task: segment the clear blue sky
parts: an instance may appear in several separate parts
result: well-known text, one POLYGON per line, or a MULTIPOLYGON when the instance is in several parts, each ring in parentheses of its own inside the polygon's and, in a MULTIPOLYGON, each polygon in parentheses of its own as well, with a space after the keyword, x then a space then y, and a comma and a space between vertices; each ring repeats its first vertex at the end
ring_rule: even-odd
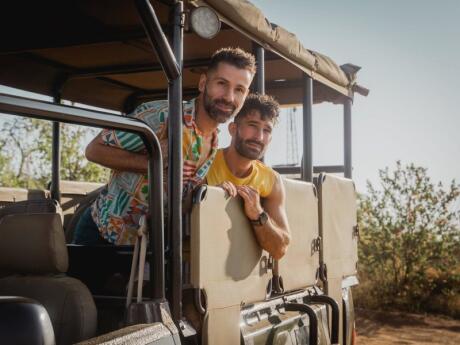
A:
MULTIPOLYGON (((433 180, 447 183, 454 178, 460 183, 460 113, 458 109, 460 70, 460 1, 454 0, 427 1, 423 0, 389 0, 385 1, 369 0, 326 0, 322 1, 300 0, 252 0, 270 20, 297 34, 304 46, 330 56, 339 64, 350 62, 363 67, 358 76, 359 83, 372 91, 367 98, 357 95, 353 109, 353 154, 354 176, 359 190, 364 191, 366 179, 376 182, 378 169, 388 166, 394 166, 395 161, 412 162, 427 167, 433 180)), ((343 164, 342 108, 323 103, 314 107, 314 161, 316 165, 343 164)), ((280 123, 266 158, 269 163, 282 163, 286 155, 285 141, 286 135, 285 123, 280 123)), ((301 129, 299 117, 298 121, 299 149, 301 129)), ((224 135, 222 145, 229 141, 224 135)))
MULTIPOLYGON (((357 95, 353 109, 353 154, 354 176, 359 189, 363 190, 366 179, 377 182, 377 170, 386 166, 394 166, 394 161, 413 162, 429 168, 429 174, 435 180, 447 183, 454 178, 460 183, 460 112, 458 106, 460 95, 460 0, 427 1, 423 0, 389 0, 385 1, 369 0, 326 0, 322 1, 302 0, 271 1, 267 0, 252 0, 270 20, 297 34, 304 46, 330 56, 339 64, 350 62, 363 67, 358 76, 359 83, 372 91, 367 98, 357 95)), ((318 105, 314 108, 314 163, 319 165, 342 163, 342 111, 338 106, 318 105)), ((276 162, 275 154, 279 157, 285 156, 285 149, 276 154, 284 144, 285 129, 281 128, 274 141, 267 160, 276 162)))

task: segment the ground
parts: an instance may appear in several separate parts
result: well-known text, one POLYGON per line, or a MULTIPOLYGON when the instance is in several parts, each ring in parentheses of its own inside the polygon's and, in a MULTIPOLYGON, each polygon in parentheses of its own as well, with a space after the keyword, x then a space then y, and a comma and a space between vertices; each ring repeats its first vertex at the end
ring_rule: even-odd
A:
POLYGON ((399 312, 380 312, 358 309, 356 323, 358 336, 357 339, 357 345, 385 345, 390 344, 401 345, 430 344, 456 345, 460 344, 460 320, 455 320, 440 316, 410 314, 399 312))

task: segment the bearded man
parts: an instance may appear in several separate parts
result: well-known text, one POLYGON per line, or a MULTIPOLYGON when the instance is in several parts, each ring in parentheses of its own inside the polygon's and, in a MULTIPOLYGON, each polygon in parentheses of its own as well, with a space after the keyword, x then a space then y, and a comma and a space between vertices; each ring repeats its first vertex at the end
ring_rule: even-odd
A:
POLYGON ((234 197, 238 195, 244 200, 244 211, 250 222, 259 245, 270 254, 274 259, 278 260, 285 254, 290 240, 289 227, 285 207, 285 192, 283 183, 279 174, 264 164, 260 160, 264 155, 272 137, 272 131, 279 115, 279 105, 271 96, 254 94, 248 96, 242 108, 233 121, 229 125, 229 131, 232 138, 230 146, 217 152, 216 157, 206 178, 209 185, 222 186, 230 196, 234 197))
MULTIPOLYGON (((86 159, 112 169, 112 174, 107 188, 103 190, 91 207, 82 216, 75 229, 73 242, 79 244, 109 243, 119 245, 131 244, 135 242, 140 219, 148 213, 148 186, 147 173, 148 159, 143 142, 138 135, 116 130, 103 130, 86 148, 86 159)), ((207 72, 200 76, 198 97, 183 104, 183 182, 184 194, 203 181, 217 152, 217 127, 230 119, 240 110, 249 91, 250 85, 255 73, 255 61, 254 56, 240 49, 225 48, 213 53, 207 72)), ((130 116, 143 120, 153 129, 160 141, 163 154, 163 165, 167 170, 167 144, 168 102, 164 100, 145 103, 139 106, 130 116)))

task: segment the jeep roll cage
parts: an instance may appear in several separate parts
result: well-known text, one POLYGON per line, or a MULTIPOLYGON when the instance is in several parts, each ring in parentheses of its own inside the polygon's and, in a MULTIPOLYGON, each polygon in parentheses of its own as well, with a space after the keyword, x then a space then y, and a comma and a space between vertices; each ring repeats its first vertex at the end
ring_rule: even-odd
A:
POLYGON ((198 94, 195 88, 200 74, 209 61, 209 57, 216 48, 232 45, 255 52, 258 70, 251 90, 274 95, 282 105, 303 104, 303 163, 301 167, 277 167, 279 173, 300 173, 304 181, 312 181, 314 172, 338 172, 351 179, 352 173, 351 136, 351 112, 354 93, 367 94, 367 90, 356 84, 356 74, 360 67, 349 64, 339 67, 328 57, 304 48, 295 36, 278 26, 269 22, 258 9, 244 1, 219 0, 193 1, 164 0, 100 1, 81 0, 72 2, 39 1, 28 4, 25 12, 22 5, 11 1, 1 5, 0 24, 2 39, 0 50, 0 84, 51 96, 54 103, 0 94, 0 112, 53 121, 52 197, 60 199, 59 176, 59 122, 122 130, 139 134, 146 145, 149 157, 149 202, 152 211, 149 218, 151 280, 153 284, 151 298, 159 303, 166 301, 166 273, 170 278, 169 288, 172 317, 176 323, 181 320, 182 278, 182 99, 198 94), (312 105, 326 101, 342 105, 344 117, 344 165, 314 168, 312 150, 312 105), (162 186, 162 157, 158 139, 150 127, 138 120, 97 111, 61 105, 63 99, 126 113, 145 100, 166 98, 169 102, 168 151, 168 222, 163 225, 163 201, 162 189, 151 186, 162 186), (217 38, 205 41, 189 29, 188 13, 198 6, 208 6, 217 13, 222 23, 221 32, 217 38), (165 255, 170 266, 165 269, 165 255))

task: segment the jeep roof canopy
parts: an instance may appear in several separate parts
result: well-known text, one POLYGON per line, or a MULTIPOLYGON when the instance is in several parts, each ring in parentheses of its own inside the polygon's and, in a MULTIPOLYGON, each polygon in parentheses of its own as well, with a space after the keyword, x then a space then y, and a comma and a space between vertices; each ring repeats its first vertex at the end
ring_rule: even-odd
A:
MULTIPOLYGON (((98 1, 83 0, 79 1, 36 1, 25 4, 20 2, 9 2, 1 5, 0 18, 1 41, 0 52, 0 84, 81 103, 126 112, 143 101, 166 98, 167 80, 149 42, 133 1, 115 0, 104 0, 98 1)), ((214 51, 220 47, 238 46, 248 51, 254 51, 253 40, 266 49, 265 59, 266 93, 274 95, 283 104, 300 104, 302 100, 302 70, 314 80, 314 103, 327 102, 342 103, 344 98, 353 96, 355 90, 362 90, 356 84, 356 73, 359 68, 350 64, 340 67, 326 56, 303 47, 294 34, 268 21, 260 10, 247 1, 239 0, 209 0, 204 1, 186 1, 186 9, 200 5, 210 6, 218 13, 223 23, 220 33, 211 40, 201 38, 190 30, 184 33, 183 90, 184 97, 195 95, 199 76, 214 51)), ((150 1, 165 32, 170 31, 169 5, 172 1, 150 1)))

